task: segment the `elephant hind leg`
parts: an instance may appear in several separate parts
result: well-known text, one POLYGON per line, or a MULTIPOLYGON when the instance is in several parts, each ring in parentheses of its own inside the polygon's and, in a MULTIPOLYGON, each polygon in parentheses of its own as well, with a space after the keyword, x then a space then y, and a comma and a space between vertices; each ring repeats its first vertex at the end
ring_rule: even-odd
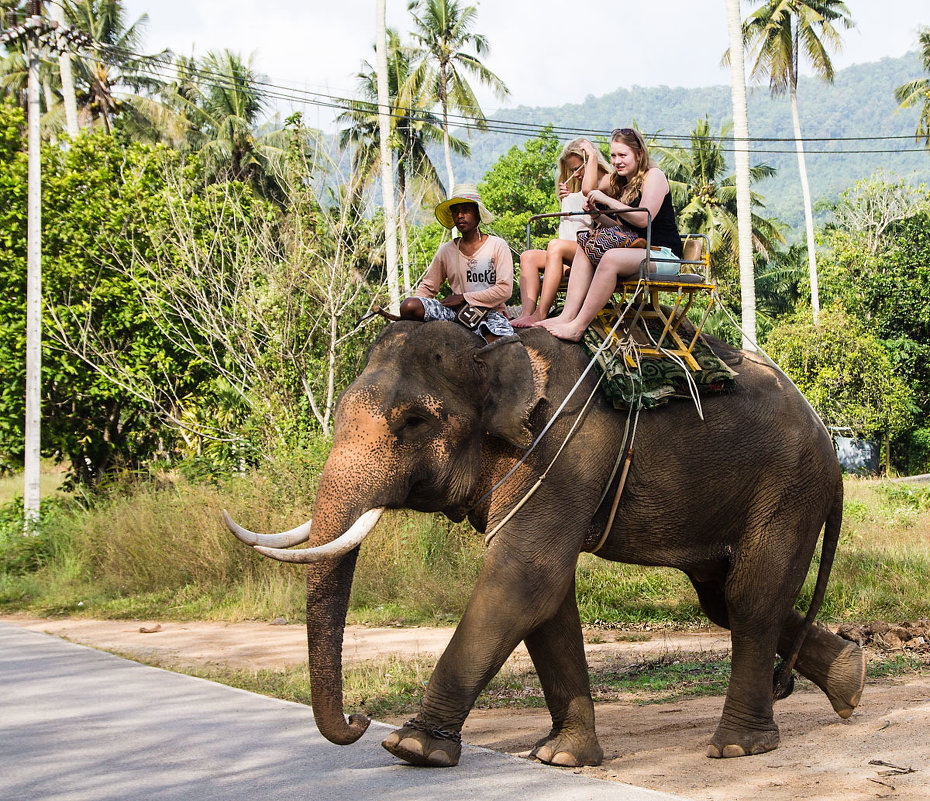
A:
POLYGON ((729 616, 724 591, 725 572, 718 580, 700 580, 690 573, 686 573, 697 593, 699 602, 704 613, 712 623, 726 629, 730 628, 729 616))
MULTIPOLYGON (((859 703, 865 683, 866 661, 865 654, 859 646, 836 635, 824 628, 814 625, 806 636, 795 666, 799 673, 810 680, 824 691, 837 714, 842 718, 847 719, 859 703)), ((793 610, 779 640, 779 653, 788 653, 793 645, 794 637, 802 624, 803 618, 793 610)))
MULTIPOLYGON (((779 745, 779 733, 771 714, 770 698, 765 699, 740 696, 732 687, 728 691, 724 715, 707 749, 707 756, 713 758, 728 758, 760 754, 773 750, 779 745)), ((700 579, 689 573, 689 577, 696 591, 703 611, 713 623, 729 630, 731 623, 724 582, 726 573, 722 573, 716 580, 706 577, 700 579)), ((733 660, 733 672, 744 671, 754 675, 755 668, 742 668, 740 663, 747 661, 746 655, 754 649, 734 649, 733 660)))

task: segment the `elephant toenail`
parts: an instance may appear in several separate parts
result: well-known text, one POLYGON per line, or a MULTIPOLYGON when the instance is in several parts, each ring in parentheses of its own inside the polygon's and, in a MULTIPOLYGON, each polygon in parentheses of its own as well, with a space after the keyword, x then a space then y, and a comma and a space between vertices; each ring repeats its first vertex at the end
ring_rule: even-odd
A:
POLYGON ((412 737, 407 737, 400 742, 399 747, 415 755, 420 756, 424 754, 422 742, 412 737))
POLYGON ((746 751, 741 745, 731 744, 724 747, 722 754, 723 758, 728 758, 741 757, 746 755, 746 751))

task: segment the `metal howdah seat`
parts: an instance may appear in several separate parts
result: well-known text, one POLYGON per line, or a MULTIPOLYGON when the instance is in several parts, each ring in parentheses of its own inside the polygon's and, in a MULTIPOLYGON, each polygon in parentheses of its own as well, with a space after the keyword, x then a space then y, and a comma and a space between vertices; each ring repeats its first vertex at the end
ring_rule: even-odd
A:
MULTIPOLYGON (((715 301, 716 282, 711 268, 709 238, 703 234, 683 233, 683 259, 677 259, 656 255, 651 248, 652 216, 647 209, 638 209, 647 216, 645 257, 641 262, 638 274, 619 281, 614 298, 597 316, 591 324, 605 337, 609 334, 618 342, 632 337, 637 343, 640 356, 650 358, 666 358, 677 355, 694 373, 702 369, 692 354, 715 301), (692 331, 683 331, 682 326, 699 293, 707 297, 700 321, 692 331), (615 326, 621 313, 627 318, 623 325, 615 326)), ((532 222, 542 218, 578 216, 589 212, 569 212, 534 215, 527 221, 527 245, 529 249, 532 222)), ((626 358, 630 367, 636 367, 635 359, 626 349, 626 358)), ((567 288, 567 280, 563 279, 560 290, 567 288)))

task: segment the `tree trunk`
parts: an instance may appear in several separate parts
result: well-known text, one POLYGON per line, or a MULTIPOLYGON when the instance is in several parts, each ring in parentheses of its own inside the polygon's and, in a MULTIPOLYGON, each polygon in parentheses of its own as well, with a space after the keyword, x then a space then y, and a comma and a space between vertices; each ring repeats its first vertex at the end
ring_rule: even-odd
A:
POLYGON ((726 0, 730 58, 731 82, 731 96, 734 124, 734 154, 737 197, 737 215, 739 250, 739 269, 741 289, 742 324, 742 348, 755 351, 756 329, 756 311, 752 235, 748 120, 745 85, 744 55, 739 0, 726 0))
POLYGON ((818 322, 820 308, 814 232, 814 226, 811 197, 806 167, 796 92, 796 81, 792 78, 790 94, 792 115, 798 160, 804 210, 811 290, 811 300, 814 323, 818 322))
POLYGON ((385 239, 385 257, 391 312, 398 315, 400 304, 397 267, 397 240, 394 201, 393 168, 392 150, 390 140, 390 113, 391 105, 388 93, 386 40, 385 21, 385 0, 376 0, 376 35, 377 81, 381 166, 382 200, 384 213, 385 239))
POLYGON ((451 159, 451 151, 449 131, 446 84, 447 75, 444 63, 440 68, 441 72, 440 83, 440 98, 443 120, 443 142, 448 184, 446 188, 447 197, 454 187, 454 177, 451 159))
MULTIPOLYGON (((77 107, 70 54, 66 49, 59 53, 59 67, 62 90, 62 97, 65 110, 67 132, 74 139, 79 132, 77 107)), ((51 6, 51 15, 59 24, 59 29, 63 29, 67 25, 62 6, 54 2, 51 6)))
POLYGON ((31 39, 28 44, 28 136, 27 248, 26 354, 24 473, 24 515, 27 533, 39 521, 40 501, 41 386, 42 288, 41 231, 41 188, 39 52, 31 39))
POLYGON ((400 234, 403 289, 406 296, 411 295, 411 288, 409 258, 409 245, 406 215, 406 173, 403 162, 399 158, 398 163, 398 219, 400 234))

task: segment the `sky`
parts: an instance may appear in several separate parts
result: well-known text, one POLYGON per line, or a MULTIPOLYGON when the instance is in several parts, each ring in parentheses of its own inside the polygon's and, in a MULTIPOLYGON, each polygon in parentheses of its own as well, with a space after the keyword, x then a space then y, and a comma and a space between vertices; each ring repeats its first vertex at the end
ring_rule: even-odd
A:
MULTIPOLYGON (((479 101, 486 114, 517 106, 550 106, 582 102, 588 95, 601 96, 622 87, 663 85, 690 87, 729 84, 729 72, 719 62, 728 45, 724 0, 583 0, 570 5, 564 0, 460 0, 478 8, 475 30, 488 37, 491 52, 481 60, 509 86, 511 96, 502 102, 485 89, 478 90, 479 101)), ((124 0, 130 21, 148 13, 144 42, 147 53, 169 48, 180 54, 203 56, 208 50, 225 48, 253 58, 253 66, 272 83, 294 89, 353 98, 357 88, 356 74, 366 59, 374 65, 375 0, 124 0)), ((836 68, 898 56, 917 48, 918 27, 930 24, 930 0, 845 0, 857 27, 842 32, 845 48, 831 57, 836 68)), ((411 29, 407 0, 386 0, 387 24, 405 34, 411 29)), ((309 105, 302 108, 305 123, 332 132, 334 111, 309 105)), ((744 18, 759 3, 743 3, 744 18)))

